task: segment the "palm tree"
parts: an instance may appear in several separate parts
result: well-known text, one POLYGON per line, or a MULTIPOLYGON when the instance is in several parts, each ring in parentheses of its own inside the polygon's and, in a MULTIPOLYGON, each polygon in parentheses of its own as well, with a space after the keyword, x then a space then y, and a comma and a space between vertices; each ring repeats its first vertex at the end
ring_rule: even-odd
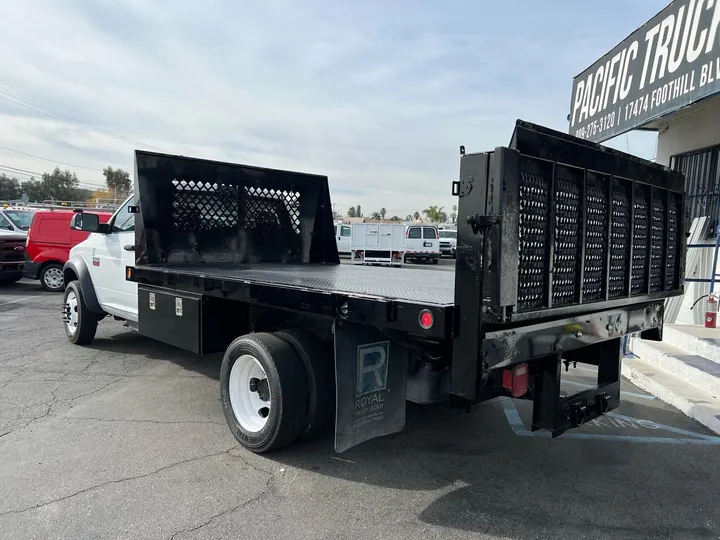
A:
POLYGON ((443 211, 443 207, 439 207, 436 205, 432 205, 423 211, 423 212, 431 222, 439 223, 444 221, 443 218, 447 216, 443 211))
POLYGON ((382 219, 384 220, 387 212, 387 211, 384 207, 380 209, 380 214, 382 219))
POLYGON ((376 220, 381 220, 382 218, 381 213, 379 212, 373 212, 371 215, 371 219, 376 220))

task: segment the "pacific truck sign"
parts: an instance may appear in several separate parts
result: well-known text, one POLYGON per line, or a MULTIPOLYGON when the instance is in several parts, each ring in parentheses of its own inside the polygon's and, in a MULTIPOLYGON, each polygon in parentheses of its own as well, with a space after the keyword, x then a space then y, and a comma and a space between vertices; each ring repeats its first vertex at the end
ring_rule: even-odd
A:
POLYGON ((714 94, 720 92, 720 0, 681 0, 673 2, 573 80, 569 133, 584 139, 600 142, 646 124, 650 121, 714 94))

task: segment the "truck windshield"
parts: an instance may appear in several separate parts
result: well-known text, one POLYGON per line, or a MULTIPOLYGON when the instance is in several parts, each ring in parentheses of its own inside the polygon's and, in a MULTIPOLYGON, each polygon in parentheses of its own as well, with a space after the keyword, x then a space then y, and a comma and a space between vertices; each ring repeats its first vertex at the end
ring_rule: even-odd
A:
POLYGON ((4 215, 10 220, 11 220, 16 227, 23 230, 29 230, 31 223, 33 215, 33 211, 23 210, 5 210, 4 215))
POLYGON ((443 231, 439 231, 440 238, 456 239, 457 232, 456 231, 452 231, 442 230, 443 231))

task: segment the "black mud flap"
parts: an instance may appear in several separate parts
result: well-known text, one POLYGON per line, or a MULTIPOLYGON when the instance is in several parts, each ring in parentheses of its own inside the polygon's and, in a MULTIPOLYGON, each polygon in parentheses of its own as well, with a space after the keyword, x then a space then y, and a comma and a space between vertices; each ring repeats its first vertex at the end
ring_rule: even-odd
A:
POLYGON ((404 428, 406 408, 407 351, 396 343, 392 342, 378 330, 369 326, 344 322, 335 326, 336 405, 335 450, 339 453, 367 440, 400 431, 404 428))

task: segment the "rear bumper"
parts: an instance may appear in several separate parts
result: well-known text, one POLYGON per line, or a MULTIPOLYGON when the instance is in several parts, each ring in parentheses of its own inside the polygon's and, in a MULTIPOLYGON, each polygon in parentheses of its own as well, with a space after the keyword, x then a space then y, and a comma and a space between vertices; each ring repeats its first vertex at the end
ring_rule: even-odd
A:
POLYGON ((407 259, 440 259, 440 253, 414 253, 406 252, 405 257, 407 259))
POLYGON ((26 257, 24 263, 24 267, 22 272, 24 277, 26 278, 35 280, 39 279, 39 273, 40 263, 33 262, 26 257))

